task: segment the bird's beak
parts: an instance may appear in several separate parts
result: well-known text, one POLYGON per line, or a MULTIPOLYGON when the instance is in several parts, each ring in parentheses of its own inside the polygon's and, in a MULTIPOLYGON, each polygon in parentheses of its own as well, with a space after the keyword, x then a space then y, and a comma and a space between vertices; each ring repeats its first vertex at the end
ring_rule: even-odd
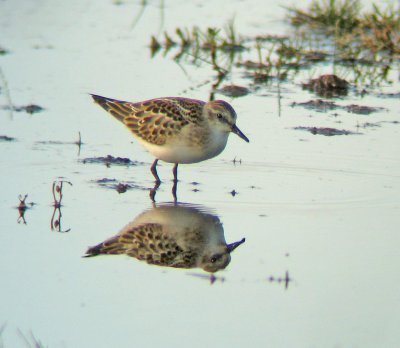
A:
POLYGON ((237 247, 245 242, 245 238, 243 238, 243 239, 237 242, 232 243, 227 245, 227 249, 228 253, 230 253, 237 248, 237 247))
POLYGON ((249 142, 249 140, 241 131, 238 127, 234 124, 232 127, 231 131, 247 142, 249 142))

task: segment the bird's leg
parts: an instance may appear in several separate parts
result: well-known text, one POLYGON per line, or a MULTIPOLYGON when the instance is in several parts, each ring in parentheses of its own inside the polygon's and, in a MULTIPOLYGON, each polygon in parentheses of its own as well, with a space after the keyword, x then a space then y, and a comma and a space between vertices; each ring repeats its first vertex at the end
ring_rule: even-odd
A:
POLYGON ((156 167, 158 162, 158 159, 155 159, 151 167, 151 171, 155 179, 155 183, 154 187, 150 190, 150 197, 153 203, 155 203, 155 197, 157 190, 159 187, 161 183, 161 181, 158 175, 156 167))
POLYGON ((150 191, 149 195, 153 203, 156 203, 155 198, 156 193, 158 188, 159 188, 160 184, 160 182, 155 182, 155 185, 154 186, 150 191))
POLYGON ((158 184, 157 188, 161 182, 161 181, 157 173, 157 169, 156 168, 158 161, 158 159, 155 159, 151 167, 151 171, 153 175, 156 180, 156 184, 158 184))
POLYGON ((174 181, 172 189, 172 193, 174 201, 175 205, 176 204, 178 200, 177 197, 177 183, 178 182, 174 181))
POLYGON ((173 174, 174 176, 173 183, 172 193, 173 195, 175 205, 177 202, 177 186, 178 180, 177 176, 178 164, 175 164, 173 168, 173 174))
POLYGON ((173 170, 174 180, 173 178, 174 183, 177 183, 178 181, 177 175, 178 173, 178 164, 176 163, 173 168, 173 170))

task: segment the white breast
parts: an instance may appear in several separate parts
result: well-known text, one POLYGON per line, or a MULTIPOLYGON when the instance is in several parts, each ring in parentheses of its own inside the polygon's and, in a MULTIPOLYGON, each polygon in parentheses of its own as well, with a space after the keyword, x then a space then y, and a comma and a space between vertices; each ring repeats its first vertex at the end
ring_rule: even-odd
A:
POLYGON ((183 138, 171 144, 159 145, 150 144, 142 139, 137 138, 140 143, 155 157, 163 161, 170 163, 188 164, 200 162, 215 157, 223 151, 226 145, 229 133, 213 130, 209 142, 204 146, 197 146, 194 144, 190 144, 190 138, 181 137, 183 138))

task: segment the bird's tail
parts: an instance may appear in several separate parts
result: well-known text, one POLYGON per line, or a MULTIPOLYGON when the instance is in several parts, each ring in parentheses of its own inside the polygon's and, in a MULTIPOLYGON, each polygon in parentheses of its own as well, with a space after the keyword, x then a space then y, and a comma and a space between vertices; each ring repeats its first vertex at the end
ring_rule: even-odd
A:
POLYGON ((82 256, 84 257, 91 257, 96 256, 100 254, 101 254, 101 250, 102 244, 98 244, 98 245, 91 247, 88 248, 85 255, 82 256))
POLYGON ((91 94, 91 95, 95 102, 121 122, 123 122, 125 118, 126 117, 131 114, 133 110, 131 106, 133 104, 131 103, 101 96, 93 94, 91 94))

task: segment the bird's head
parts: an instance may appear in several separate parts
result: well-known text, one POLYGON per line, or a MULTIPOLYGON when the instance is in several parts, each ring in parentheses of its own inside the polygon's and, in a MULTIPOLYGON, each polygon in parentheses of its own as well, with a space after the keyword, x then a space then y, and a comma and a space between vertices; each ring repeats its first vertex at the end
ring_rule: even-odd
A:
POLYGON ((236 113, 232 106, 228 103, 224 101, 220 100, 211 101, 206 104, 204 108, 205 115, 212 126, 220 130, 228 133, 233 132, 234 133, 247 142, 249 142, 249 140, 241 131, 236 125, 236 121, 237 117, 236 113))

